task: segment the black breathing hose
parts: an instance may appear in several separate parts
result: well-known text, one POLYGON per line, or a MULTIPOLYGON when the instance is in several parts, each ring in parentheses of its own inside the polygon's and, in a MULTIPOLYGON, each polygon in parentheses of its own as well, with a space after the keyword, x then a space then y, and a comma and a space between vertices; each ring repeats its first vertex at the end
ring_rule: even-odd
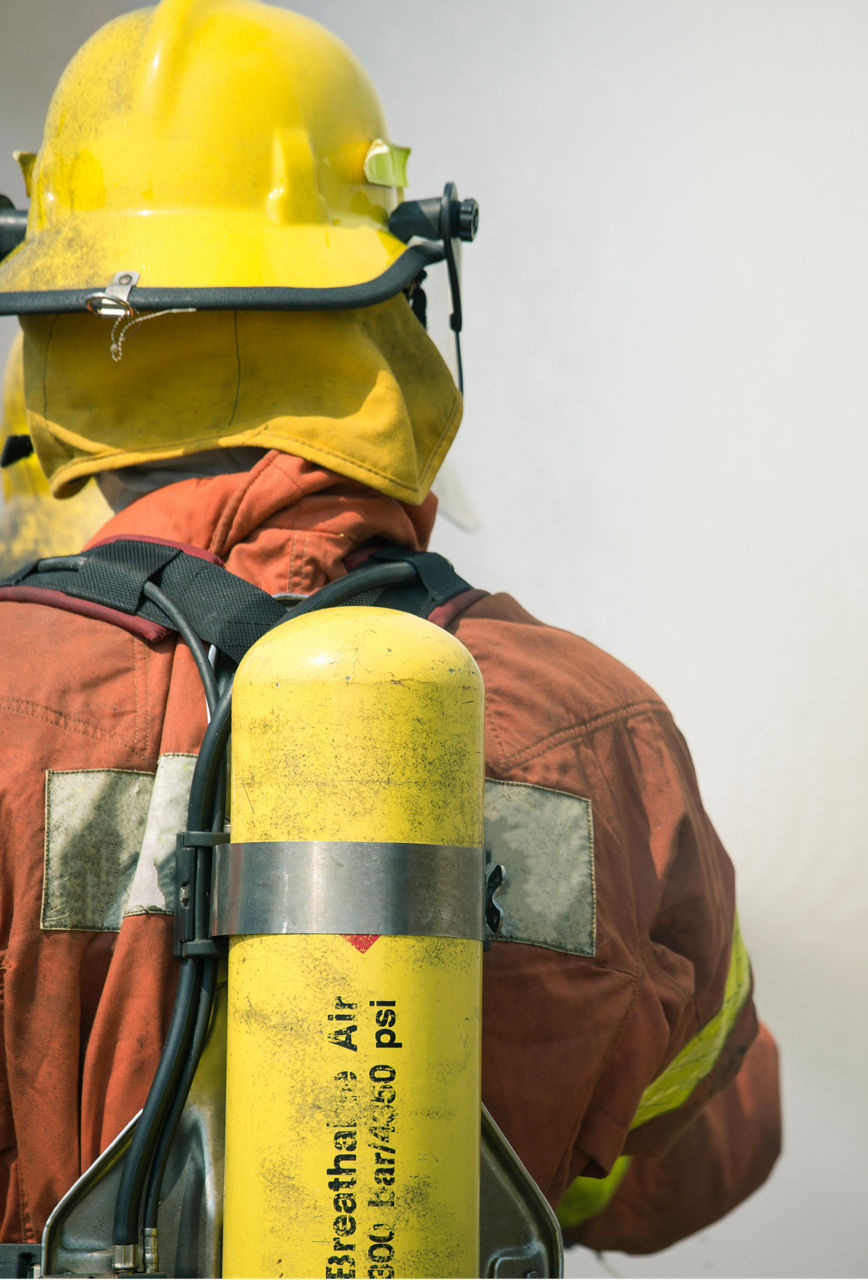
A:
MULTIPOLYGON (((217 983, 217 960, 212 958, 203 958, 196 1015, 190 1047, 153 1155, 144 1200, 143 1229, 148 1230, 157 1227, 161 1186, 172 1141, 206 1040, 217 983)), ((202 830, 204 815, 211 810, 213 832, 222 829, 225 816, 225 772, 222 766, 231 724, 231 683, 213 709, 212 720, 204 737, 193 779, 188 809, 188 831, 202 830)), ((200 846, 197 852, 197 883, 210 885, 212 849, 200 846)), ((206 899, 200 891, 197 895, 196 926, 197 936, 204 936, 209 921, 199 918, 206 899)))
POLYGON ((205 692, 209 715, 213 715, 215 708, 220 696, 214 671, 209 661, 205 647, 183 613, 167 595, 153 583, 149 581, 143 585, 143 594, 160 608, 170 620, 187 645, 195 661, 205 692))
MULTIPOLYGON (((183 956, 172 1015, 160 1060, 125 1161, 115 1208, 113 1239, 114 1246, 136 1245, 140 1238, 140 1223, 146 1228, 156 1228, 162 1182, 171 1144, 207 1034, 216 986, 217 960, 211 957, 183 956)), ((204 684, 211 718, 203 738, 192 779, 187 820, 187 832, 222 831, 225 818, 225 781, 224 758, 230 732, 232 684, 220 696, 204 647, 179 608, 161 591, 149 583, 144 592, 165 612, 190 648, 204 684)), ((324 586, 309 600, 288 611, 287 618, 346 601, 362 591, 393 586, 415 579, 415 570, 404 561, 373 564, 324 586)), ((208 922, 204 917, 207 900, 202 886, 210 886, 211 846, 196 846, 196 935, 206 937, 208 922)))
POLYGON ((139 1240, 139 1222, 141 1202, 154 1153, 177 1083, 180 1078, 194 1028, 197 995, 200 982, 201 959, 185 957, 181 959, 179 976, 172 1016, 159 1063, 144 1108, 134 1131, 124 1164, 115 1209, 113 1232, 113 1245, 135 1245, 139 1240))
POLYGON ((309 612, 338 605, 366 591, 398 585, 416 580, 417 574, 413 566, 405 561, 396 560, 365 564, 340 578, 330 581, 308 598, 288 610, 287 621, 309 612))
POLYGON ((147 1230, 157 1228, 161 1187, 170 1149, 207 1036, 217 984, 217 959, 202 959, 193 1031, 190 1046, 156 1145, 153 1155, 144 1198, 143 1228, 147 1230))
MULTIPOLYGON (((112 1243, 117 1246, 138 1244, 143 1198, 145 1203, 144 1226, 155 1226, 162 1179, 174 1129, 182 1111, 208 1029, 215 988, 217 963, 215 959, 184 956, 181 960, 174 1006, 160 1060, 126 1157, 115 1207, 112 1243)), ((222 830, 224 819, 224 755, 231 727, 231 683, 214 707, 194 769, 187 815, 187 831, 222 830)), ((210 885, 210 848, 198 848, 197 884, 210 885)))

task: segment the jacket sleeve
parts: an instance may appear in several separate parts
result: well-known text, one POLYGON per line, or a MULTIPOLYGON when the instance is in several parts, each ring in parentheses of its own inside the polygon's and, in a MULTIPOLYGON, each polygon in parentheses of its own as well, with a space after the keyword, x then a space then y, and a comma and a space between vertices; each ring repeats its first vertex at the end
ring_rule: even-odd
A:
POLYGON ((494 942, 484 961, 482 1097, 559 1216, 567 1239, 638 1252, 654 1251, 720 1217, 759 1186, 774 1161, 780 1141, 777 1066, 772 1041, 759 1027, 753 996, 753 974, 737 916, 734 869, 706 813, 687 747, 665 704, 644 682, 588 642, 538 623, 507 598, 495 597, 469 611, 459 633, 481 666, 486 688, 486 841, 495 862, 503 862, 512 896, 509 940, 494 942), (489 841, 489 790, 502 803, 489 841))
MULTIPOLYGON (((635 758, 653 850, 656 830, 670 833, 653 853, 658 889, 650 895, 647 935, 637 938, 652 996, 669 1009, 670 1039, 661 1065, 642 1089, 618 1160, 600 1178, 580 1176, 572 1181, 557 1208, 566 1238, 594 1248, 643 1253, 659 1250, 719 1219, 757 1189, 767 1177, 779 1153, 781 1127, 777 1054, 770 1032, 756 1022, 751 965, 739 925, 731 865, 704 810, 687 748, 670 718, 656 717, 657 745, 649 754, 638 748, 635 758), (673 988, 666 971, 681 971, 682 998, 673 1004, 673 988), (683 960, 690 960, 692 983, 686 984, 683 960), (663 772, 656 786, 651 761, 663 772)), ((651 741, 647 726, 632 724, 629 731, 634 742, 651 741)))
MULTIPOLYGON (((708 1102, 666 1153, 660 1156, 625 1157, 623 1178, 616 1177, 610 1200, 580 1224, 565 1228, 566 1243, 577 1242, 596 1250, 613 1249, 634 1253, 658 1251, 705 1227, 735 1207, 766 1180, 779 1153, 781 1124, 777 1080, 777 1050, 769 1031, 763 1025, 746 1055, 741 1068, 730 1084, 708 1102)), ((568 1203, 564 1204, 559 1216, 569 1217, 568 1203)))

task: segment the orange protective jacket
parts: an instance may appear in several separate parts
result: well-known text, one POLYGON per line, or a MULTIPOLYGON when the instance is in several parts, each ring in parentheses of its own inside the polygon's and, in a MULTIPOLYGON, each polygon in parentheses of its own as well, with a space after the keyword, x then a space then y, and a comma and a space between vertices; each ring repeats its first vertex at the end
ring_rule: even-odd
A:
MULTIPOLYGON (((486 689, 486 753, 492 842, 504 841, 517 869, 510 940, 494 943, 484 961, 483 1096, 496 1119, 566 1223, 567 1236, 596 1248, 657 1250, 725 1213, 764 1181, 778 1153, 779 1121, 775 1048, 754 1014, 749 971, 734 953, 734 872, 702 808, 688 752, 664 704, 637 677, 586 641, 536 622, 508 596, 494 595, 473 604, 454 627, 481 667, 486 689)), ((35 1240, 56 1201, 142 1105, 156 1065, 174 994, 170 904, 130 908, 106 859, 130 806, 112 810, 112 796, 145 794, 164 760, 184 763, 199 747, 205 721, 203 694, 189 652, 172 638, 148 643, 111 624, 38 604, 0 600, 0 647, 5 672, 0 700, 0 967, 3 1047, 0 1086, 0 1239, 35 1240), (110 904, 95 920, 93 902, 110 904)), ((435 505, 407 506, 289 455, 271 452, 249 473, 183 481, 142 498, 108 522, 98 537, 147 535, 204 548, 267 591, 309 592, 345 572, 345 556, 374 542, 424 547, 435 505)))

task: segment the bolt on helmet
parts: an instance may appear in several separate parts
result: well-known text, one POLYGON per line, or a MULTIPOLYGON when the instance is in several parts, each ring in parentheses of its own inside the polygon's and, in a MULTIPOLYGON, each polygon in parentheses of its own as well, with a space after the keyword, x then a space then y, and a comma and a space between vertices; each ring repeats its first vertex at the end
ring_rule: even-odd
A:
MULTIPOLYGON (((163 0, 156 7, 123 14, 97 32, 72 59, 53 97, 39 155, 20 157, 31 199, 25 238, 0 264, 0 314, 90 310, 112 315, 169 308, 224 309, 332 309, 370 305, 408 289, 429 263, 447 258, 455 240, 475 234, 475 201, 460 202, 450 183, 445 218, 408 202, 390 229, 405 181, 407 149, 391 144, 378 98, 363 68, 340 40, 306 17, 254 0, 163 0)), ((8 246, 20 233, 23 210, 0 210, 0 237, 8 246)))

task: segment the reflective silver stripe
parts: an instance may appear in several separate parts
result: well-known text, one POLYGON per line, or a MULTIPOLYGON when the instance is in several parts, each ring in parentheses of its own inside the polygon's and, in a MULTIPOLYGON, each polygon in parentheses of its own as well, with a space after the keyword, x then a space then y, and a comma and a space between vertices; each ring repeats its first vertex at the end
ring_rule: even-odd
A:
MULTIPOLYGON (((42 928, 118 931, 124 915, 173 912, 175 833, 185 828, 189 788, 196 757, 186 753, 161 756, 156 774, 122 770, 48 771, 46 779, 45 869, 42 928)), ((560 791, 518 783, 487 780, 485 788, 485 841, 493 862, 504 863, 507 879, 496 895, 505 915, 499 937, 581 955, 595 954, 593 839, 590 801, 560 791)), ((339 929, 335 932, 387 932, 367 927, 339 929)), ((481 893, 482 872, 472 885, 473 894, 481 893)))
POLYGON ((139 857, 124 907, 124 915, 148 914, 155 912, 173 914, 175 893, 175 850, 177 833, 186 827, 190 791, 196 756, 184 754, 167 754, 159 758, 139 857))
POLYGON ((593 956, 596 952, 596 926, 592 811, 590 800, 557 790, 520 783, 487 779, 485 785, 485 846, 494 862, 505 866, 505 881, 496 896, 505 913, 498 939, 527 943, 576 955, 593 956))
POLYGON ((47 771, 43 896, 41 922, 42 928, 117 932, 125 915, 158 913, 172 915, 174 897, 174 858, 176 833, 184 828, 195 755, 169 753, 160 757, 156 774, 129 770, 47 771))
POLYGON ((432 936, 481 939, 483 935, 483 851, 478 848, 420 844, 333 842, 255 842, 217 846, 215 853, 212 904, 212 930, 215 935, 302 933, 432 936))
POLYGON ((43 929, 117 931, 120 927, 126 893, 134 875, 153 785, 153 773, 117 770, 47 771, 46 795, 44 874, 41 922, 43 929))

